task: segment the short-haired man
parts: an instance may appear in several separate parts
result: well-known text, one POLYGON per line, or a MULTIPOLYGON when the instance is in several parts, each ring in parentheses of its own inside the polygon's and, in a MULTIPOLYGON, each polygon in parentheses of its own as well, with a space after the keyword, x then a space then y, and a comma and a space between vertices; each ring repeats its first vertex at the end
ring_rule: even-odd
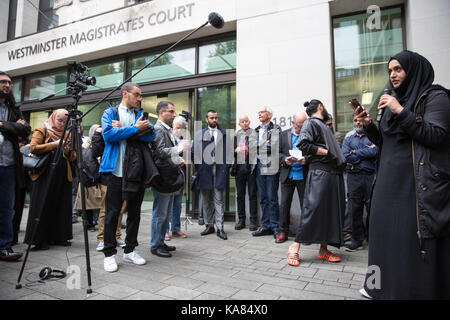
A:
MULTIPOLYGON (((175 108, 173 103, 168 101, 160 101, 157 106, 156 111, 158 115, 158 120, 155 125, 156 134, 155 139, 151 142, 152 150, 157 166, 163 165, 170 166, 170 170, 177 171, 181 164, 184 166, 184 160, 179 155, 185 150, 190 149, 190 142, 186 140, 182 140, 179 144, 177 141, 172 130, 172 126, 176 113, 175 108)), ((154 188, 152 188, 154 197, 151 227, 151 253, 161 257, 172 257, 171 251, 175 251, 177 247, 165 245, 165 234, 169 224, 169 219, 172 213, 175 194, 179 192, 180 189, 173 193, 163 193, 159 192, 154 188)))
POLYGON ((250 121, 247 115, 244 115, 238 118, 238 124, 241 129, 237 131, 234 140, 234 152, 235 162, 233 166, 233 174, 235 174, 236 184, 237 207, 238 221, 235 226, 235 230, 239 230, 245 228, 246 216, 245 204, 246 190, 248 186, 250 214, 250 222, 249 231, 256 231, 258 223, 257 202, 256 176, 254 171, 255 165, 250 159, 253 159, 253 152, 256 151, 256 142, 254 130, 250 126, 250 121))
MULTIPOLYGON (((127 147, 127 139, 139 133, 145 133, 150 127, 149 120, 143 120, 141 105, 142 97, 142 91, 137 84, 127 82, 121 87, 122 99, 120 104, 117 108, 111 107, 103 112, 102 121, 103 135, 105 142, 105 146, 99 170, 102 174, 102 182, 107 186, 104 240, 104 247, 103 251, 105 255, 104 266, 105 271, 112 272, 117 271, 118 267, 115 258, 116 252, 116 229, 123 202, 122 184, 124 159, 127 147)), ((128 210, 126 235, 123 260, 139 265, 147 263, 134 249, 138 244, 137 238, 139 227, 141 206, 144 195, 144 186, 141 186, 138 192, 129 194, 127 201, 128 210)), ((138 140, 145 142, 151 142, 154 138, 155 132, 142 135, 138 140)))
POLYGON ((13 229, 15 195, 17 191, 25 186, 25 182, 22 158, 19 150, 18 137, 27 138, 31 132, 30 126, 24 121, 19 107, 16 107, 12 87, 11 78, 7 73, 0 71, 0 259, 10 261, 21 259, 22 253, 15 253, 11 247, 13 243, 14 234, 13 229))
POLYGON ((347 208, 349 216, 352 218, 352 243, 346 247, 346 251, 352 252, 361 248, 364 240, 363 210, 365 205, 368 215, 370 212, 370 195, 372 184, 374 179, 376 160, 378 149, 368 138, 365 134, 361 121, 354 117, 353 121, 355 130, 354 133, 346 137, 343 144, 342 150, 348 164, 347 171, 347 191, 348 197, 347 208))
POLYGON ((197 183, 197 189, 201 191, 203 202, 203 206, 206 229, 201 234, 202 236, 210 234, 215 232, 214 223, 217 228, 217 236, 223 240, 227 240, 227 235, 224 231, 224 211, 223 192, 228 183, 229 173, 229 166, 227 163, 226 139, 229 139, 225 131, 218 124, 218 112, 212 109, 207 112, 206 117, 207 128, 195 133, 194 140, 194 161, 196 169, 198 182, 197 183))
POLYGON ((257 155, 256 176, 257 186, 260 197, 260 203, 262 212, 261 227, 256 231, 251 234, 254 236, 277 235, 279 226, 279 207, 278 198, 279 176, 279 140, 281 132, 281 127, 271 121, 273 113, 271 109, 266 106, 259 109, 258 116, 261 124, 255 129, 257 141, 257 155))
POLYGON ((307 117, 307 115, 303 112, 298 112, 294 117, 292 123, 292 127, 282 132, 280 140, 280 171, 281 193, 280 216, 280 229, 275 242, 280 243, 284 242, 288 239, 289 231, 291 205, 295 188, 297 191, 301 207, 303 207, 303 199, 305 188, 305 183, 307 175, 307 171, 306 160, 304 156, 300 158, 295 158, 290 155, 290 150, 300 150, 297 145, 299 141, 300 131, 303 124, 307 117))

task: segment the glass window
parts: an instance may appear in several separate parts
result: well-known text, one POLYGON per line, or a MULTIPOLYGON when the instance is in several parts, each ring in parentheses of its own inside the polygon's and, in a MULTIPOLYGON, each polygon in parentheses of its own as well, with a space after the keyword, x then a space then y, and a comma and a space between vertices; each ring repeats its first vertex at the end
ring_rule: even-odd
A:
POLYGON ((158 117, 156 112, 156 108, 157 104, 161 101, 169 101, 173 103, 176 111, 177 115, 181 114, 182 110, 189 111, 189 91, 183 91, 185 92, 172 93, 155 95, 145 96, 142 101, 141 107, 142 107, 144 111, 149 113, 149 119, 153 124, 157 121, 158 117))
POLYGON ((55 95, 59 96, 67 94, 64 89, 67 85, 67 74, 66 70, 60 71, 60 72, 43 75, 27 77, 25 82, 24 101, 44 98, 61 90, 63 90, 55 95))
POLYGON ((368 18, 372 15, 366 13, 337 18, 333 19, 335 65, 337 129, 344 133, 353 129, 352 117, 353 111, 347 102, 352 98, 357 98, 362 105, 369 110, 372 119, 376 119, 377 109, 379 99, 388 83, 387 64, 390 57, 403 50, 402 8, 389 8, 381 11, 380 29, 376 29, 376 25, 372 27, 368 18))
POLYGON ((16 101, 19 102, 21 101, 22 87, 22 79, 20 78, 16 79, 12 79, 12 90, 16 101))
POLYGON ((229 40, 231 41, 226 41, 210 44, 200 46, 199 51, 199 73, 204 73, 235 69, 236 67, 236 40, 229 40))
MULTIPOLYGON (((94 124, 98 124, 101 125, 101 120, 103 113, 110 105, 115 106, 120 104, 120 99, 114 99, 107 101, 101 103, 97 106, 82 119, 83 133, 84 136, 88 136, 90 127, 94 124)), ((95 103, 91 103, 89 104, 80 104, 77 109, 84 113, 83 114, 89 110, 95 103)))
POLYGON ((96 86, 88 86, 87 91, 91 91, 101 89, 111 88, 116 87, 122 83, 124 79, 124 61, 119 61, 90 67, 89 75, 96 78, 96 86))
POLYGON ((38 27, 38 31, 44 31, 52 28, 59 25, 58 24, 59 18, 54 9, 54 0, 40 0, 39 5, 39 10, 38 27))
POLYGON ((31 112, 30 115, 30 125, 33 132, 36 128, 41 127, 42 127, 44 123, 48 118, 50 114, 48 111, 40 111, 36 112, 31 112))
MULTIPOLYGON (((171 78, 187 76, 195 74, 195 48, 188 48, 167 53, 160 58, 133 78, 133 82, 139 83, 171 78)), ((158 54, 147 56, 141 56, 130 60, 128 68, 130 73, 129 76, 135 73, 144 66, 154 59, 158 54)))

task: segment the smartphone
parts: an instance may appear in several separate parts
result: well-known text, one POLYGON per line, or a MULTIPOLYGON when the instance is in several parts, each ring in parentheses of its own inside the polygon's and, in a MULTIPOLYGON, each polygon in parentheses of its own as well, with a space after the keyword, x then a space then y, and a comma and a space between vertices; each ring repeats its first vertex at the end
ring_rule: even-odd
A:
POLYGON ((349 101, 353 110, 356 110, 358 106, 361 106, 357 99, 355 98, 354 98, 350 100, 349 101))
POLYGON ((143 116, 142 120, 148 120, 148 112, 143 112, 143 116))

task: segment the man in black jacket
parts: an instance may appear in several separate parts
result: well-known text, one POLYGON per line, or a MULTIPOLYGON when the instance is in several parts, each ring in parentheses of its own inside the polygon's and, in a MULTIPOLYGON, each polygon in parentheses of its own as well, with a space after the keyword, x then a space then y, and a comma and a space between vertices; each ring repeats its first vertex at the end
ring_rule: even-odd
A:
POLYGON ((305 183, 307 175, 307 170, 305 157, 296 158, 290 155, 290 150, 300 150, 297 146, 299 141, 300 131, 304 121, 307 119, 307 115, 303 112, 299 112, 294 117, 294 121, 292 121, 292 127, 282 132, 280 139, 280 171, 281 193, 280 216, 280 229, 275 242, 280 243, 284 242, 288 239, 290 220, 291 203, 293 198, 293 194, 296 188, 297 191, 301 207, 303 207, 303 197, 305 189, 305 183))
POLYGON ((31 132, 31 128, 23 119, 22 114, 19 108, 15 106, 15 100, 11 88, 11 78, 7 73, 0 71, 0 196, 0 259, 10 261, 20 259, 22 253, 14 253, 11 247, 13 240, 13 235, 14 203, 16 190, 23 187, 25 183, 22 158, 19 150, 18 141, 18 137, 27 138, 31 132))
MULTIPOLYGON (((180 166, 184 165, 184 160, 180 157, 180 153, 190 148, 190 142, 187 140, 183 140, 178 144, 172 130, 172 124, 176 114, 173 103, 166 101, 160 101, 157 106, 156 111, 158 115, 158 120, 155 125, 156 134, 155 138, 151 143, 155 164, 159 167, 162 180, 168 177, 160 171, 162 167, 169 172, 177 172, 180 166)), ((173 207, 174 196, 178 193, 182 186, 177 191, 168 193, 157 191, 155 187, 152 188, 154 197, 151 227, 151 253, 161 257, 172 257, 171 251, 175 251, 177 247, 168 245, 164 243, 166 231, 169 225, 169 220, 173 207)))

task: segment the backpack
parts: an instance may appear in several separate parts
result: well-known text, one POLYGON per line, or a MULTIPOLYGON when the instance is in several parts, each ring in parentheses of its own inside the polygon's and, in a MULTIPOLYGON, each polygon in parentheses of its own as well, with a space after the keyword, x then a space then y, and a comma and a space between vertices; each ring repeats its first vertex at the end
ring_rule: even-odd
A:
POLYGON ((89 187, 96 186, 100 182, 99 163, 97 158, 93 157, 91 147, 82 149, 82 156, 83 158, 81 172, 81 179, 85 187, 89 187))

